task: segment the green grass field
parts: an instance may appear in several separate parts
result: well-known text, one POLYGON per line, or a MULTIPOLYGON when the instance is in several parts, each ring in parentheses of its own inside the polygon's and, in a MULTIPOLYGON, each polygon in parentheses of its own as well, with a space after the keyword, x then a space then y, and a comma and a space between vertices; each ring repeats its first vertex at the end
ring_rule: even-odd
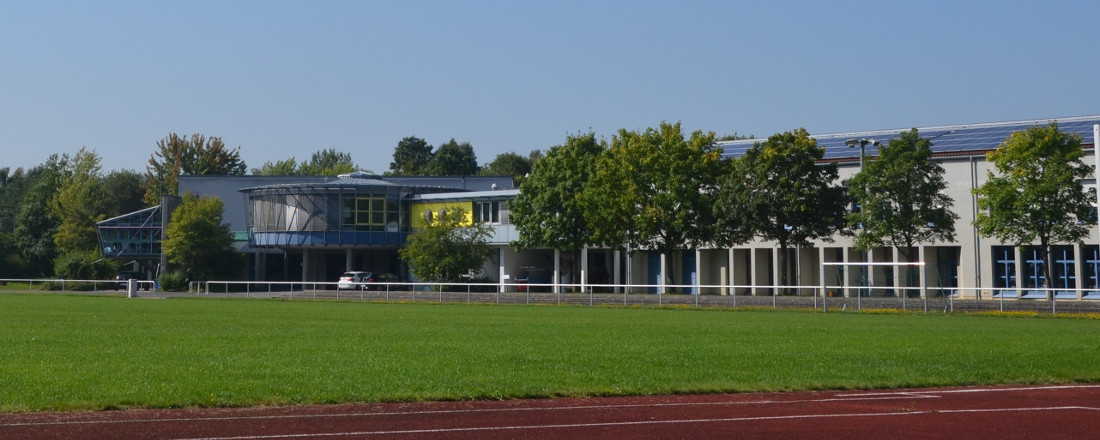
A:
POLYGON ((1100 320, 1027 318, 681 309, 367 303, 189 299, 162 300, 88 296, 0 294, 0 411, 16 411, 356 402, 751 391, 905 387, 1013 383, 1100 382, 1100 320))

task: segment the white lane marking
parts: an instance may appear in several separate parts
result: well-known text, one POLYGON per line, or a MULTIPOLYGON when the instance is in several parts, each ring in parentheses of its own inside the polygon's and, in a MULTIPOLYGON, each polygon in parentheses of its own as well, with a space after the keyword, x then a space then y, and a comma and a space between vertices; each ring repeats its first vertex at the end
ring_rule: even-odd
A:
POLYGON ((565 424, 531 425, 497 426, 408 430, 339 432, 323 433, 277 434, 249 436, 182 438, 172 440, 255 440, 281 438, 311 438, 388 435, 429 434, 486 431, 527 430, 536 430, 628 426, 703 423, 729 423, 734 422, 840 418, 926 415, 933 414, 1039 411, 1058 411, 1073 410, 1100 411, 1098 407, 1070 406, 1057 407, 944 410, 908 411, 881 413, 835 414, 816 414, 727 418, 651 420, 616 422, 565 424))
POLYGON ((1038 386, 1012 387, 1003 387, 995 388, 991 387, 942 389, 938 390, 919 390, 895 391, 883 390, 882 392, 850 393, 837 394, 838 398, 852 397, 877 396, 885 396, 898 395, 902 396, 923 395, 951 394, 972 393, 999 392, 1034 391, 1076 389, 1085 389, 1100 388, 1100 384, 1095 384, 1091 385, 1060 385, 1038 386))
POLYGON ((447 410, 354 412, 327 414, 286 414, 280 415, 177 417, 171 418, 151 418, 116 420, 88 420, 0 423, 0 427, 115 424, 144 423, 167 423, 205 421, 264 420, 303 418, 379 417, 392 416, 454 414, 470 414, 504 412, 564 411, 614 409, 691 407, 696 406, 739 406, 781 404, 791 404, 908 399, 918 398, 925 399, 939 399, 939 394, 1044 390, 1052 390, 1100 388, 1099 385, 1073 385, 1039 386, 1004 388, 990 388, 935 390, 922 391, 916 390, 901 392, 896 391, 870 392, 855 394, 836 394, 832 397, 826 397, 814 399, 735 401, 647 403, 617 405, 613 404, 597 405, 465 409, 451 409, 447 410))

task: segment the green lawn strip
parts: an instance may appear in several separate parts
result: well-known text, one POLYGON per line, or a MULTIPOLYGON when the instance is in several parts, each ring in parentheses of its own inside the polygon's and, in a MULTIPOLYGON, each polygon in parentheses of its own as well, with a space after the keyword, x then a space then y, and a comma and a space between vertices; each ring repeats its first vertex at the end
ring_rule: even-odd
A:
POLYGON ((109 297, 28 294, 0 296, 0 411, 21 411, 156 407, 217 406, 643 394, 908 387, 1013 383, 1100 382, 1100 321, 1083 319, 1009 319, 996 317, 582 307, 184 299, 158 300, 109 297))

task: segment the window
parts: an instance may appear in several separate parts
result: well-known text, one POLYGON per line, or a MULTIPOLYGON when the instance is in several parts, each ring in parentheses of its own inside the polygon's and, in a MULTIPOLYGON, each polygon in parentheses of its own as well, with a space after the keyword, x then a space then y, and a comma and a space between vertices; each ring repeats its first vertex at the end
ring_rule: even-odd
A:
POLYGON ((1045 270, 1045 262, 1040 250, 1036 248, 1027 248, 1021 251, 1021 257, 1024 258, 1023 272, 1024 278, 1023 287, 1032 288, 1046 287, 1045 270))
POLYGON ((1095 289, 1100 288, 1100 247, 1096 246, 1086 246, 1083 248, 1084 260, 1084 271, 1085 275, 1083 288, 1090 289, 1095 289))
POLYGON ((341 212, 341 219, 343 227, 347 229, 377 231, 385 230, 388 223, 393 228, 398 226, 400 218, 397 200, 388 200, 383 196, 376 196, 372 197, 344 197, 341 212))
POLYGON ((992 249, 994 264, 993 268, 994 276, 993 282, 995 287, 1000 288, 1012 288, 1016 287, 1016 260, 1014 247, 1009 246, 994 246, 992 249))
POLYGON ((1052 246, 1053 271, 1052 275, 1054 279, 1053 285, 1049 287, 1071 289, 1076 287, 1075 258, 1072 246, 1052 246))
POLYGON ((475 212, 475 221, 483 223, 498 224, 500 223, 500 208, 501 202, 497 201, 493 201, 491 202, 476 202, 474 210, 475 212))

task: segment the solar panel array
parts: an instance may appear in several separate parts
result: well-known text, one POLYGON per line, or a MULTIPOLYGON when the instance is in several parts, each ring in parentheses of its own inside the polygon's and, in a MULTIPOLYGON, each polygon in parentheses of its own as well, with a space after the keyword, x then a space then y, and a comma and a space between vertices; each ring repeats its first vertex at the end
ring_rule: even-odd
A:
MULTIPOLYGON (((1011 133, 1037 126, 1044 126, 1056 121, 1061 131, 1080 135, 1084 145, 1096 145, 1093 136, 1093 124, 1100 124, 1100 116, 1089 116, 1060 119, 1039 120, 918 128, 919 135, 931 141, 933 154, 964 154, 968 152, 976 153, 996 149, 1011 133)), ((861 132, 811 135, 825 149, 824 160, 857 159, 861 153, 858 144, 853 148, 846 145, 849 140, 868 140, 865 146, 866 156, 877 156, 878 150, 871 142, 876 141, 884 145, 910 129, 898 129, 861 132)), ((740 157, 756 143, 766 139, 760 139, 718 142, 724 150, 723 158, 740 157)))

